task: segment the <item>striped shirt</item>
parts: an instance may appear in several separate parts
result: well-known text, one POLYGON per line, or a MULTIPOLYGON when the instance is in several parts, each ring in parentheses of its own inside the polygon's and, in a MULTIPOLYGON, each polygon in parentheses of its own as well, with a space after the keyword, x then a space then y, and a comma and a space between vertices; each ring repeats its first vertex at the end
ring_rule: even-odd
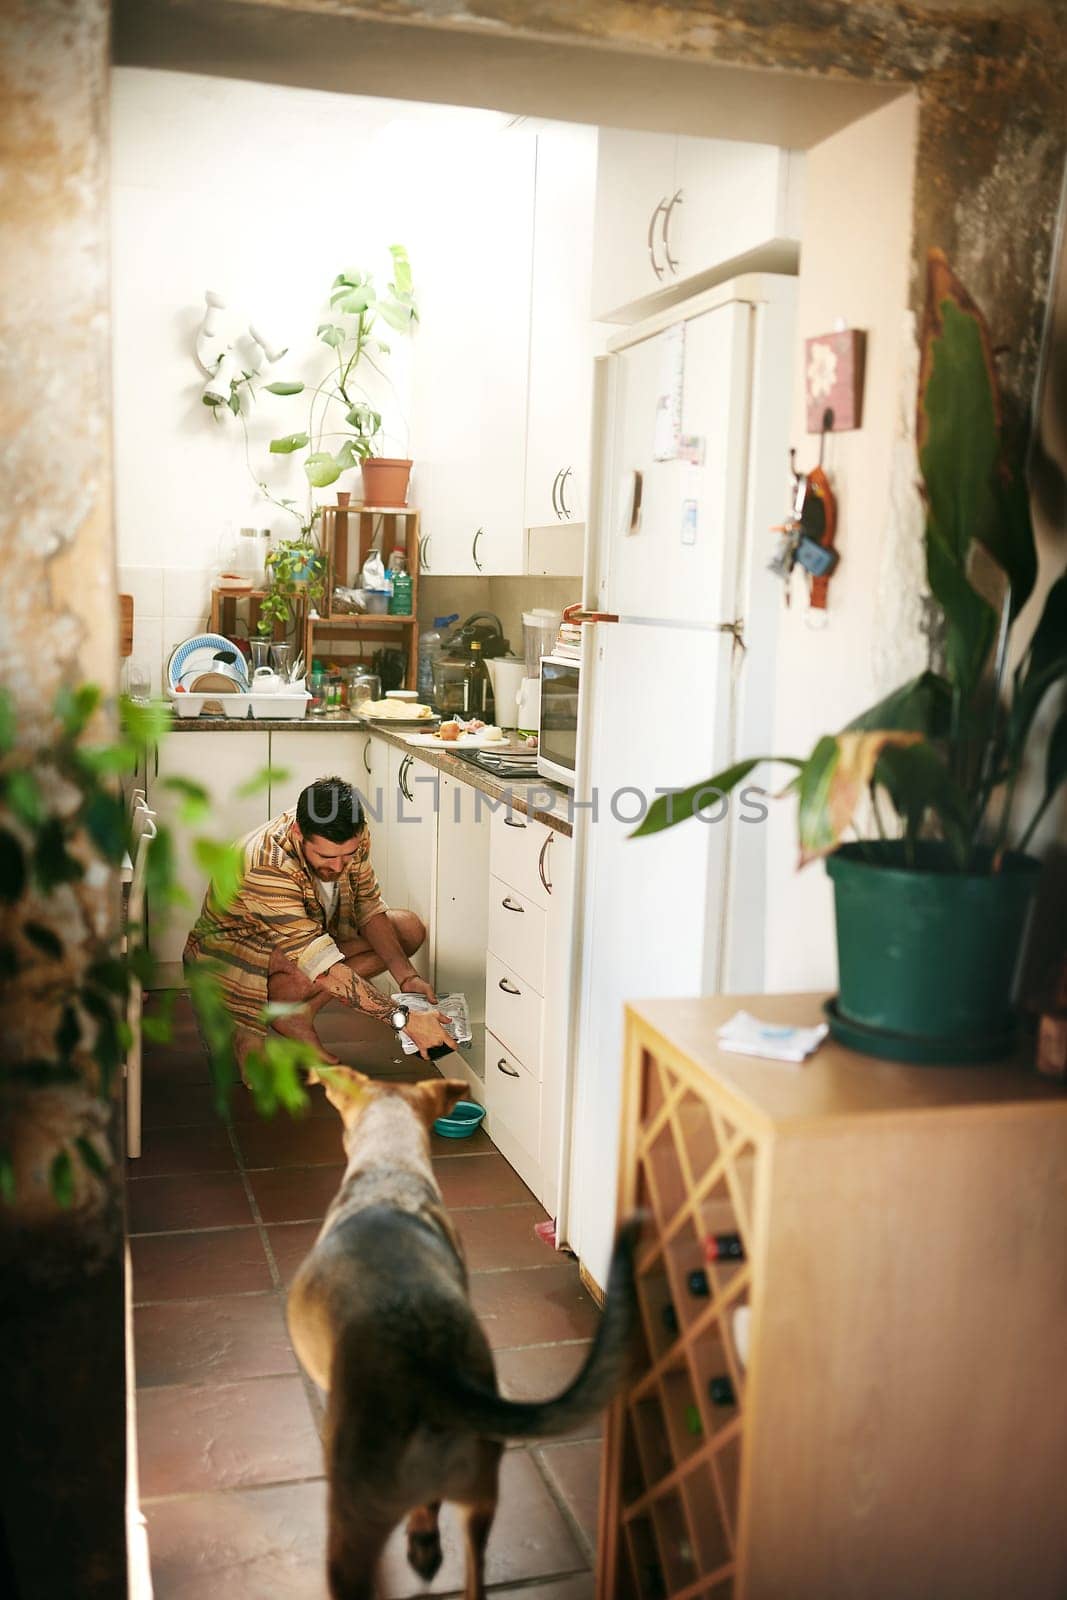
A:
POLYGON ((241 840, 244 859, 243 881, 234 900, 224 911, 213 904, 210 889, 186 944, 183 958, 188 964, 206 956, 219 964, 221 997, 236 1022, 258 1033, 266 1032, 261 1013, 267 1001, 268 973, 272 956, 276 951, 289 958, 311 982, 344 957, 339 945, 358 936, 366 921, 386 910, 370 857, 370 832, 366 823, 357 837, 356 853, 338 880, 336 899, 329 919, 317 892, 316 883, 295 831, 295 811, 288 811, 241 840))

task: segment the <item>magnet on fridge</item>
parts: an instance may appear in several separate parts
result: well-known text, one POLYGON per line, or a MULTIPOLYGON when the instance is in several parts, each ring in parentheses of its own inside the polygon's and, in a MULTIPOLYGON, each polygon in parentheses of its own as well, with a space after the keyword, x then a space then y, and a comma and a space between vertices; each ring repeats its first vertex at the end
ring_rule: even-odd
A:
POLYGON ((698 522, 698 502, 694 499, 683 500, 681 535, 681 544, 686 545, 692 545, 696 543, 698 522))

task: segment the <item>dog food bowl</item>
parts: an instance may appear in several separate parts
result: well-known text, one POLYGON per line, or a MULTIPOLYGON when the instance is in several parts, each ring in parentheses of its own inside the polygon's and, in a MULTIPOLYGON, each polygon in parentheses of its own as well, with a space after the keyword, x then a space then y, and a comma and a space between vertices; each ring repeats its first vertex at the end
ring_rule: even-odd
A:
POLYGON ((456 1139, 471 1137, 477 1129, 485 1116, 485 1107, 473 1102, 458 1101, 448 1116, 436 1119, 433 1125, 434 1131, 444 1137, 456 1139))

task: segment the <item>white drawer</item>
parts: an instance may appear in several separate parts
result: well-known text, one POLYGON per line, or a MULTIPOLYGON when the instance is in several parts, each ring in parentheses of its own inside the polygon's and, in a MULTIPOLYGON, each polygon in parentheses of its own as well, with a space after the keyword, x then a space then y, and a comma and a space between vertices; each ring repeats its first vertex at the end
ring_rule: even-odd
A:
POLYGON ((511 968, 489 952, 486 963, 486 1027, 516 1053, 522 1063, 535 1078, 540 1079, 540 1050, 543 1004, 542 996, 536 991, 511 968))
POLYGON ((539 993, 543 992, 545 966, 546 912, 505 881, 493 875, 489 883, 488 949, 539 993))
POLYGON ((551 876, 550 865, 552 831, 542 823, 534 821, 516 810, 510 814, 503 810, 492 814, 490 830, 490 872, 535 904, 544 908, 549 904, 551 876))
POLYGON ((489 1119, 491 1136, 527 1182, 531 1181, 530 1167, 537 1169, 539 1158, 541 1107, 541 1085, 501 1040, 486 1032, 486 1049, 485 1100, 489 1119), (515 1158, 519 1152, 525 1155, 526 1162, 515 1158))

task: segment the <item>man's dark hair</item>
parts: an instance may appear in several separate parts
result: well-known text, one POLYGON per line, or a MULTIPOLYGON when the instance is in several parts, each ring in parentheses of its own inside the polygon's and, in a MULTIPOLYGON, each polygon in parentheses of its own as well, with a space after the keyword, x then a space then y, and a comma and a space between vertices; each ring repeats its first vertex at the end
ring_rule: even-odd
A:
POLYGON ((345 843, 363 830, 365 819, 360 797, 354 787, 338 776, 328 776, 315 781, 303 790, 297 802, 296 819, 303 835, 321 837, 333 843, 345 843))

